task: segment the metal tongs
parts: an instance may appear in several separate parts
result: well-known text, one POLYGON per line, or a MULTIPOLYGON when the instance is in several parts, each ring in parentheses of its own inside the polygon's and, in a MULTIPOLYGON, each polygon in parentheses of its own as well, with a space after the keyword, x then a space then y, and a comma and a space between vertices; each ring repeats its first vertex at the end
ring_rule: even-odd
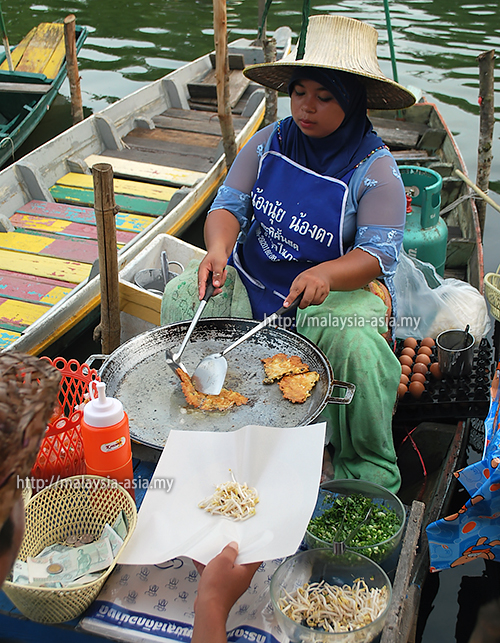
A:
MULTIPOLYGON (((332 550, 335 555, 341 555, 345 552, 347 544, 359 531, 362 526, 367 523, 371 515, 372 511, 372 506, 370 506, 365 516, 362 521, 357 524, 347 535, 343 540, 339 541, 332 541, 332 550)), ((346 506, 344 510, 343 516, 339 526, 336 530, 335 537, 341 533, 342 529, 345 519, 348 507, 348 503, 346 501, 346 506)))

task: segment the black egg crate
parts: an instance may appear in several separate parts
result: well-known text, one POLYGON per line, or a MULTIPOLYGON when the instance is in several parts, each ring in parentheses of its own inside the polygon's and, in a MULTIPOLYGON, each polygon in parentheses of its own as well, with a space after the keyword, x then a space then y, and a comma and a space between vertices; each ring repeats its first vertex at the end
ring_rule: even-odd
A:
MULTIPOLYGON (((418 399, 412 396, 409 391, 404 396, 398 400, 395 418, 398 422, 408 420, 415 423, 423 420, 451 418, 456 419, 474 418, 485 419, 489 411, 490 405, 490 390, 493 367, 492 347, 487 339, 482 339, 479 346, 474 351, 473 366, 471 374, 458 378, 453 378, 443 375, 441 380, 435 379, 428 370, 426 376, 425 389, 418 399)), ((399 358, 404 347, 404 340, 397 340, 395 355, 399 358)), ((433 346, 431 360, 429 365, 437 361, 437 347, 433 346)), ((414 353, 420 348, 419 341, 414 353)))

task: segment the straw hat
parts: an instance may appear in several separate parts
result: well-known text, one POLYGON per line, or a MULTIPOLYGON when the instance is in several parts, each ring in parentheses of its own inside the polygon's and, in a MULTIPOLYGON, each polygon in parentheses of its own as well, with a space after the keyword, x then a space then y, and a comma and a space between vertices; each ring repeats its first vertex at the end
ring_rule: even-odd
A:
POLYGON ((243 73, 250 79, 267 87, 286 93, 293 73, 305 66, 337 70, 354 74, 366 87, 368 108, 379 109, 399 109, 408 107, 415 102, 415 98, 411 92, 401 85, 384 76, 379 66, 376 51, 378 36, 376 29, 365 23, 355 19, 334 15, 320 15, 309 18, 304 56, 302 60, 296 61, 297 49, 278 62, 251 65, 245 68, 243 73))
POLYGON ((45 360, 18 352, 2 352, 0 358, 0 530, 8 517, 13 506, 22 493, 22 486, 36 459, 42 438, 56 401, 61 377, 60 371, 45 360))

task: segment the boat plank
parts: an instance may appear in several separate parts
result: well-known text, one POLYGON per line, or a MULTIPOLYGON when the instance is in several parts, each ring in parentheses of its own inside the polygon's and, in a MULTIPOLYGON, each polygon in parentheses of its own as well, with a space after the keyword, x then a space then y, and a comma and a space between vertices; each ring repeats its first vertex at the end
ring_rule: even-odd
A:
POLYGON ((204 173, 180 169, 175 167, 162 166, 161 164, 148 164, 130 161, 112 155, 116 151, 106 150, 103 155, 92 154, 85 159, 86 163, 90 167, 96 163, 107 163, 111 164, 115 173, 124 176, 148 179, 161 184, 192 187, 198 181, 204 178, 204 173))
POLYGON ((20 338, 22 332, 18 332, 0 328, 0 350, 4 350, 6 348, 16 340, 20 338))
POLYGON ((22 253, 18 253, 13 251, 0 249, 0 270, 10 271, 30 275, 30 274, 48 278, 53 278, 71 283, 78 284, 88 277, 92 265, 79 262, 22 253))
POLYGON ((79 239, 74 240, 67 237, 51 237, 45 236, 31 232, 26 233, 22 232, 10 232, 0 235, 0 248, 19 252, 72 260, 87 263, 92 263, 98 256, 98 248, 97 241, 93 240, 79 239))
MULTIPOLYGON (((213 164, 218 157, 222 146, 222 139, 219 140, 216 147, 208 147, 192 145, 180 142, 171 142, 165 141, 160 138, 150 137, 138 137, 127 135, 123 140, 130 150, 136 150, 143 151, 147 153, 152 152, 158 153, 162 155, 169 154, 179 165, 182 156, 185 162, 186 158, 198 160, 208 160, 213 164)), ((124 150, 121 152, 128 152, 129 150, 124 150)))
MULTIPOLYGON (((215 70, 211 70, 198 82, 191 82, 187 85, 190 97, 195 100, 206 99, 217 100, 217 91, 216 74, 215 70)), ((229 71, 229 103, 232 109, 236 105, 251 81, 243 75, 242 70, 235 69, 229 71)))
MULTIPOLYGON (((157 116, 153 117, 153 121, 156 127, 166 129, 175 129, 179 131, 187 131, 203 133, 212 135, 221 136, 221 130, 218 115, 211 113, 209 118, 197 119, 189 118, 178 115, 173 116, 164 113, 157 116)), ((248 122, 248 118, 237 117, 233 117, 233 124, 236 132, 241 130, 248 122)), ((207 114, 203 112, 190 110, 177 110, 182 113, 190 113, 207 114)))
MULTIPOLYGON (((40 216, 46 216, 51 218, 62 219, 76 223, 96 226, 94 209, 90 207, 80 206, 74 204, 54 203, 33 200, 18 209, 16 213, 40 216)), ((139 232, 146 228, 154 221, 154 217, 140 215, 124 212, 118 212, 115 217, 116 229, 131 232, 139 232)))
MULTIPOLYGON (((74 238, 91 239, 97 239, 97 230, 96 226, 76 223, 59 219, 16 213, 9 218, 12 224, 18 229, 36 231, 67 236, 74 238)), ((135 233, 119 230, 116 233, 118 245, 125 244, 130 241, 135 237, 135 233)))
POLYGON ((1 298, 0 296, 0 327, 7 330, 23 330, 32 324, 40 317, 48 311, 49 307, 45 305, 34 303, 1 298))
MULTIPOLYGON (((114 178, 113 183, 115 194, 124 194, 169 202, 177 188, 172 187, 142 183, 141 182, 114 178)), ((93 189, 93 176, 88 174, 83 174, 72 172, 65 175, 58 180, 55 184, 88 189, 93 189)))
MULTIPOLYGON (((36 29, 31 38, 23 54, 16 67, 16 71, 20 71, 34 73, 41 73, 45 74, 45 69, 52 57, 53 52, 62 41, 63 46, 61 60, 61 64, 64 57, 64 25, 61 23, 41 23, 36 29)), ((51 68, 53 72, 54 63, 51 68)))
MULTIPOLYGON (((159 201, 117 194, 115 197, 115 202, 120 208, 126 212, 134 214, 146 214, 152 216, 162 216, 165 212, 167 208, 168 202, 159 201)), ((72 202, 90 206, 94 206, 94 191, 64 186, 60 186, 56 184, 50 188, 50 192, 53 198, 59 202, 72 202)))
POLYGON ((32 275, 26 275, 9 271, 0 270, 0 295, 7 298, 38 302, 49 304, 53 304, 75 287, 75 284, 59 280, 40 277, 32 275))
POLYGON ((129 140, 144 140, 142 146, 148 146, 154 141, 160 142, 166 145, 174 145, 213 150, 217 148, 221 140, 221 134, 217 135, 207 134, 189 131, 179 131, 171 129, 156 128, 152 130, 138 127, 132 130, 123 139, 124 143, 128 144, 129 140))
POLYGON ((212 169, 217 153, 213 153, 207 157, 201 157, 188 152, 187 149, 178 148, 176 151, 170 151, 165 147, 158 149, 147 149, 133 146, 129 149, 117 150, 105 150, 110 157, 121 159, 124 163, 124 169, 127 163, 132 163, 135 167, 137 163, 146 166, 160 167, 164 165, 168 168, 173 167, 174 163, 180 171, 195 172, 203 176, 212 169))

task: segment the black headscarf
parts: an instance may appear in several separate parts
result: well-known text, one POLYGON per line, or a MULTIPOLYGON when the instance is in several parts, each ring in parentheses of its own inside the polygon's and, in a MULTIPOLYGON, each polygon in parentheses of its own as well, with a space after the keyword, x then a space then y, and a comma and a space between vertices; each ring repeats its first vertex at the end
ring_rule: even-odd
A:
POLYGON ((384 145, 383 141, 373 132, 371 124, 367 117, 367 103, 365 86, 352 74, 319 68, 305 66, 294 72, 288 87, 290 96, 296 82, 301 79, 309 79, 317 82, 333 94, 345 113, 344 122, 331 134, 322 138, 309 137, 300 130, 291 117, 284 119, 280 127, 282 134, 281 150, 287 157, 320 174, 337 178, 341 178, 374 150, 384 145))

